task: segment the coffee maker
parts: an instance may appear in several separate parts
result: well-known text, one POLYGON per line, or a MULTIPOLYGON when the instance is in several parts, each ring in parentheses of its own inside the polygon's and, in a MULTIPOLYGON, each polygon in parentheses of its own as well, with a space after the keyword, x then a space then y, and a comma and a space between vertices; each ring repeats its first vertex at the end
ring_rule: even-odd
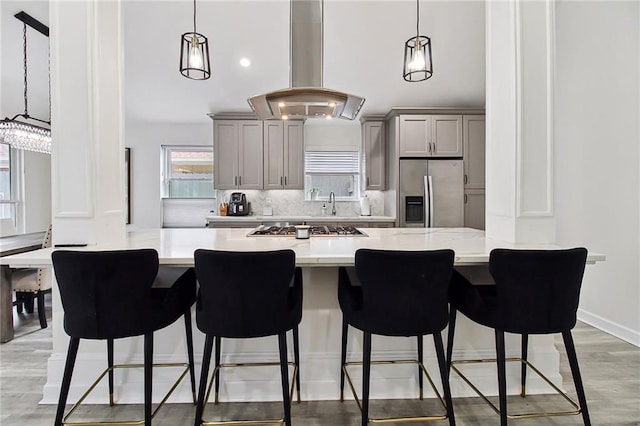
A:
POLYGON ((227 215, 232 216, 241 216, 248 215, 250 210, 246 197, 245 193, 233 192, 231 196, 227 212, 227 215))

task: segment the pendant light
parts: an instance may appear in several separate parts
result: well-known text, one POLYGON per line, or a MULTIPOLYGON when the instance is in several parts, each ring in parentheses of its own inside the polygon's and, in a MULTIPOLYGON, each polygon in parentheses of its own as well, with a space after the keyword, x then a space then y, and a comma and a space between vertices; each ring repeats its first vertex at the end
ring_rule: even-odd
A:
POLYGON ((196 0, 194 0, 193 12, 193 32, 184 33, 181 37, 180 66, 180 71, 182 75, 190 79, 199 80, 205 80, 209 78, 211 74, 210 69, 210 63, 208 41, 204 35, 198 33, 196 29, 196 0))
POLYGON ((423 81, 429 79, 433 73, 432 67, 431 46, 431 40, 429 37, 420 35, 419 26, 419 0, 416 0, 417 9, 416 28, 416 36, 406 40, 404 52, 404 63, 403 76, 406 81, 413 82, 423 81))
MULTIPOLYGON (((8 144, 13 148, 45 153, 51 153, 51 130, 45 127, 31 124, 26 122, 17 120, 18 117, 29 120, 34 120, 50 126, 50 121, 43 120, 30 116, 28 112, 27 55, 27 25, 35 29, 48 37, 49 35, 49 28, 36 19, 22 11, 14 16, 23 22, 23 45, 24 95, 24 113, 15 115, 13 118, 6 118, 0 121, 0 143, 8 144)), ((49 109, 50 107, 50 97, 49 99, 49 109)))

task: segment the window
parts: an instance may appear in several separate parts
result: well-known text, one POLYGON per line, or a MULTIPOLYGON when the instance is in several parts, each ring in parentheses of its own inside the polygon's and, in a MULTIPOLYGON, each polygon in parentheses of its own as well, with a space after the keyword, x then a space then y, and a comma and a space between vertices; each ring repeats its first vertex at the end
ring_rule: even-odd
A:
POLYGON ((15 180, 18 175, 16 168, 15 154, 8 144, 0 144, 0 218, 4 219, 11 218, 14 224, 17 228, 17 210, 18 205, 13 192, 17 192, 15 186, 15 180))
POLYGON ((170 198, 212 198, 214 193, 213 182, 213 148, 209 146, 162 146, 163 156, 163 196, 170 198))
POLYGON ((328 200, 330 192, 334 192, 336 200, 349 201, 357 200, 359 195, 360 155, 358 150, 352 151, 305 151, 305 199, 328 200))

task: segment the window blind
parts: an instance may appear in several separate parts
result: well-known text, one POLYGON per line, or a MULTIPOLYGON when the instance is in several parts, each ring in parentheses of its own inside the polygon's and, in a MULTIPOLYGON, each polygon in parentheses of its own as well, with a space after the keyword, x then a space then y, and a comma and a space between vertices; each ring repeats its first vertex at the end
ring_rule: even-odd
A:
POLYGON ((355 174, 359 173, 360 163, 360 156, 358 151, 305 151, 305 174, 355 174))

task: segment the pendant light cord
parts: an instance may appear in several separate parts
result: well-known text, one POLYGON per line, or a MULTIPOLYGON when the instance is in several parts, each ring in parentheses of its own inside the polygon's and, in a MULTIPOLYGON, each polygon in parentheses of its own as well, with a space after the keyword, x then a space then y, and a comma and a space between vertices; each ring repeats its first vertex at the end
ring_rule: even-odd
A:
POLYGON ((194 14, 193 18, 194 26, 194 37, 196 33, 197 33, 196 28, 196 0, 194 0, 194 14))
POLYGON ((27 87, 28 83, 27 74, 27 32, 26 23, 23 23, 23 57, 24 79, 24 114, 25 118, 29 118, 28 111, 28 94, 27 96, 28 91, 27 87))
POLYGON ((417 16, 416 23, 416 41, 418 41, 419 37, 419 17, 420 19, 419 10, 419 0, 416 0, 416 11, 417 9, 416 16, 417 16))

